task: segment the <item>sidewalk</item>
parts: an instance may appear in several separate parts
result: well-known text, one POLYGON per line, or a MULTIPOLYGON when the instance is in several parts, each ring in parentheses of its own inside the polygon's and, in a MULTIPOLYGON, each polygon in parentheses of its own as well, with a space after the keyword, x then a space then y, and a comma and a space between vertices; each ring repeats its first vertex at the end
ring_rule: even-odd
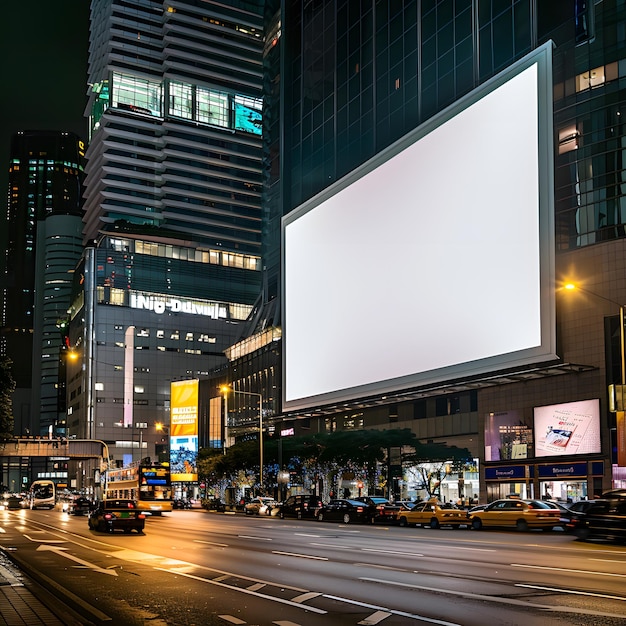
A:
MULTIPOLYGON (((28 581, 24 575, 8 558, 4 553, 0 552, 0 626, 64 626, 68 623, 61 620, 37 597, 40 589, 37 585, 28 581)), ((41 590, 42 595, 45 590, 41 590)))

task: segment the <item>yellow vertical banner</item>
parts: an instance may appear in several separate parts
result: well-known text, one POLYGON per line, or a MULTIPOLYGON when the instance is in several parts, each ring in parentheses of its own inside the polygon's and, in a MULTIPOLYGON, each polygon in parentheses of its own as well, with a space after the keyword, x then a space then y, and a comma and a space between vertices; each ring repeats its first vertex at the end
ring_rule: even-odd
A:
POLYGON ((626 423, 625 412, 622 410, 616 412, 616 434, 617 442, 616 440, 617 448, 617 465, 621 467, 626 467, 626 423))
POLYGON ((171 481, 176 482, 197 482, 198 426, 198 390, 199 380, 189 380, 171 382, 170 411, 170 453, 171 481))

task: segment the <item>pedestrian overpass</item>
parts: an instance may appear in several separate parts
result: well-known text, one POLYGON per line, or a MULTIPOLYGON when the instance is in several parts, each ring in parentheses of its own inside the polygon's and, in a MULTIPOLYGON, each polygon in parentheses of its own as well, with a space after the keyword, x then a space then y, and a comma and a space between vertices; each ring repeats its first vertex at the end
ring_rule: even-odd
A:
POLYGON ((98 440, 34 437, 26 437, 0 441, 0 457, 66 457, 71 460, 79 460, 98 459, 105 467, 109 458, 108 446, 105 442, 98 440))

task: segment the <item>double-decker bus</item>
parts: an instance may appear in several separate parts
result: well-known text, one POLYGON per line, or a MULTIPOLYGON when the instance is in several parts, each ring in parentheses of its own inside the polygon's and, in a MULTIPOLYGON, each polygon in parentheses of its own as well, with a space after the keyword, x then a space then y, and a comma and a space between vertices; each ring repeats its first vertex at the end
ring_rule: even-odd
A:
POLYGON ((172 511, 172 495, 169 463, 151 463, 141 462, 124 467, 107 470, 106 482, 105 499, 129 499, 136 500, 138 504, 138 509, 153 515, 159 515, 163 512, 172 511))
POLYGON ((52 509, 55 507, 56 499, 56 485, 52 480, 46 479, 34 480, 30 487, 28 497, 29 509, 45 508, 52 509))

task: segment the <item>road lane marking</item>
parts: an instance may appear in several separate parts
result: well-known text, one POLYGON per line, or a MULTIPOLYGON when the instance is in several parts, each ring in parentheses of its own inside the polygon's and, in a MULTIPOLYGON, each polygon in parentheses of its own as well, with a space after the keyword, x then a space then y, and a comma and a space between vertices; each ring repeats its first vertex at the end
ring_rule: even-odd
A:
POLYGON ((450 595, 496 603, 505 604, 527 608, 531 607, 535 609, 551 612, 580 614, 623 619, 623 614, 606 613, 580 607, 567 607, 534 603, 526 599, 507 598, 500 596, 492 596, 481 594, 452 590, 446 590, 439 587, 429 587, 420 585, 363 577, 357 579, 360 580, 404 588, 432 592, 436 594, 450 595))
POLYGON ((256 583, 246 588, 249 590, 252 591, 257 591, 267 586, 266 584, 262 583, 256 583))
POLYGON ((201 540, 194 540, 194 542, 209 545, 220 547, 228 547, 228 544, 219 543, 201 540))
POLYGON ((442 620, 435 619, 402 611, 389 609, 383 607, 332 595, 326 594, 322 594, 325 598, 370 609, 388 611, 393 615, 423 621, 441 626, 461 626, 460 624, 453 622, 449 622, 442 620))
POLYGON ((227 615, 219 615, 218 617, 228 622, 237 625, 247 624, 246 623, 245 621, 233 616, 227 615))
POLYGON ((314 560, 328 561, 328 558, 311 555, 279 551, 272 551, 273 555, 274 554, 289 556, 314 560))
POLYGON ((388 612, 382 611, 377 611, 373 613, 373 614, 357 623, 358 625, 367 626, 374 626, 393 614, 388 612))
POLYGON ((563 568, 545 566, 521 564, 510 564, 511 567, 530 569, 534 569, 565 572, 583 574, 588 574, 600 576, 617 577, 626 578, 626 574, 621 574, 606 572, 601 572, 586 570, 563 568))
POLYGON ((70 554, 65 551, 69 548, 58 546, 50 546, 43 544, 37 548, 37 551, 51 551, 57 554, 73 561, 96 572, 115 576, 119 576, 114 570, 102 568, 92 563, 70 554))
POLYGON ((379 549, 361 548, 361 551, 366 552, 381 553, 393 555, 397 555, 415 557, 423 557, 425 554, 417 553, 409 553, 401 551, 394 551, 379 549))
POLYGON ((616 596, 589 592, 584 592, 575 590, 561 589, 541 586, 537 585, 523 584, 519 583, 514 586, 520 587, 560 593, 585 596, 595 597, 622 601, 626 601, 625 597, 616 596))
POLYGON ((318 597, 323 594, 320 593, 322 592, 307 592, 309 593, 304 593, 298 596, 294 597, 291 601, 297 603, 302 603, 314 598, 318 597))
POLYGON ((327 611, 310 606, 296 603, 290 600, 253 591, 243 588, 225 584, 214 579, 209 579, 176 570, 170 570, 165 568, 155 567, 156 570, 161 571, 183 577, 228 589, 232 591, 249 595, 294 607, 322 615, 327 614, 327 611))
POLYGON ((265 541, 272 541, 272 539, 266 537, 254 536, 238 535, 239 538, 243 538, 256 540, 265 541))

